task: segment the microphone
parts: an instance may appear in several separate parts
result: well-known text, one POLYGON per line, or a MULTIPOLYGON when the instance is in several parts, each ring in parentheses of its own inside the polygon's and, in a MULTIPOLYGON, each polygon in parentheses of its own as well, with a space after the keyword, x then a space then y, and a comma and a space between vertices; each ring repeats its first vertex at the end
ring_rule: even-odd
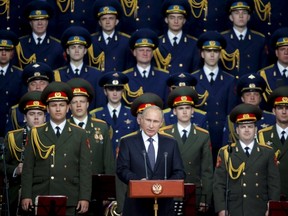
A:
POLYGON ((164 152, 164 159, 165 167, 164 180, 167 180, 167 160, 168 152, 164 152))
POLYGON ((144 149, 142 152, 144 158, 145 172, 147 181, 148 179, 148 172, 147 165, 146 152, 144 149))

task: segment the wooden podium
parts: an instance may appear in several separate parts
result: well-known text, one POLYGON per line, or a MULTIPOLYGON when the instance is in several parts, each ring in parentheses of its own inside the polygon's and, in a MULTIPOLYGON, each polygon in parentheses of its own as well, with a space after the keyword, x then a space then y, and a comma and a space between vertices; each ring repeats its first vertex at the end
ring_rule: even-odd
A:
POLYGON ((157 216, 158 206, 157 199, 160 198, 167 198, 184 197, 184 180, 131 180, 129 183, 129 197, 132 198, 154 198, 154 215, 157 216))
POLYGON ((269 201, 268 208, 269 212, 269 216, 287 216, 288 214, 288 201, 269 201))

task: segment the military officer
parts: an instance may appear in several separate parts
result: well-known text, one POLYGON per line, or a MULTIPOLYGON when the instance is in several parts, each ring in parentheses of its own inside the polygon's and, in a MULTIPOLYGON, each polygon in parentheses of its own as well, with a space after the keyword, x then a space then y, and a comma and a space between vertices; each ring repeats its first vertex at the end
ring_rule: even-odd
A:
MULTIPOLYGON (((229 15, 229 19, 232 23, 233 27, 221 33, 224 37, 226 39, 227 45, 225 49, 227 53, 232 54, 237 50, 239 51, 240 65, 235 65, 239 63, 232 64, 228 62, 225 62, 225 65, 229 73, 230 73, 236 77, 239 78, 245 74, 254 73, 268 64, 267 59, 267 53, 265 48, 266 44, 265 36, 262 34, 248 28, 248 25, 252 12, 253 14, 254 4, 252 0, 246 0, 242 1, 238 0, 227 0, 226 10, 229 15)), ((236 62, 236 56, 234 61, 236 62)))
POLYGON ((89 64, 95 66, 99 67, 103 72, 118 71, 123 71, 129 68, 133 65, 134 59, 132 55, 131 51, 129 47, 129 40, 130 36, 117 30, 116 28, 120 21, 123 14, 122 8, 118 0, 108 0, 104 1, 100 0, 96 0, 93 7, 94 15, 100 26, 101 30, 91 35, 92 41, 91 53, 89 49, 89 64), (101 61, 102 58, 105 61, 101 61))
MULTIPOLYGON (((252 74, 247 74, 242 76, 239 80, 237 84, 237 93, 238 97, 241 97, 241 101, 242 103, 251 104, 259 107, 262 100, 262 95, 264 92, 266 88, 266 83, 264 79, 259 75, 258 75, 254 73, 252 74)), ((223 137, 223 144, 227 144, 229 141, 234 142, 236 142, 237 136, 235 129, 236 124, 235 126, 230 120, 230 116, 228 115, 226 120, 223 137)), ((265 110, 263 110, 262 117, 256 123, 256 125, 259 130, 270 126, 275 124, 276 120, 274 114, 265 110)))
POLYGON ((22 70, 16 66, 12 65, 12 60, 14 53, 15 48, 19 42, 18 38, 17 38, 16 34, 11 31, 5 30, 0 30, 0 98, 1 102, 0 107, 0 137, 5 137, 5 127, 9 117, 9 110, 13 105, 17 104, 22 94, 22 90, 21 79, 22 70))
POLYGON ((102 90, 103 89, 98 86, 98 82, 101 76, 101 72, 97 68, 86 65, 84 61, 84 58, 87 53, 87 51, 91 44, 91 37, 89 32, 84 28, 80 26, 74 26, 67 28, 62 37, 61 40, 62 45, 65 50, 69 60, 65 66, 57 69, 54 72, 55 81, 59 81, 66 82, 71 79, 76 77, 85 79, 93 86, 95 93, 96 97, 91 101, 89 106, 89 110, 91 110, 104 105, 105 96, 102 90))
POLYGON ((184 166, 184 170, 186 173, 185 183, 194 183, 196 186, 197 203, 200 212, 207 212, 208 208, 211 205, 212 197, 213 162, 212 157, 210 137, 208 131, 202 128, 192 124, 190 118, 194 111, 194 107, 198 102, 198 95, 196 91, 190 87, 186 86, 176 88, 168 95, 168 106, 173 109, 173 113, 177 116, 177 123, 161 128, 160 130, 173 136, 177 141, 184 166))
POLYGON ((79 215, 87 212, 91 195, 92 181, 90 145, 85 130, 71 123, 66 120, 66 114, 69 109, 69 103, 73 96, 72 90, 68 84, 61 82, 52 82, 44 89, 41 95, 41 101, 47 105, 47 111, 50 115, 50 121, 40 126, 32 128, 31 132, 28 137, 28 143, 25 152, 25 162, 23 165, 23 169, 21 181, 22 187, 22 206, 23 210, 28 211, 30 206, 34 205, 35 199, 38 195, 63 195, 67 196, 66 215, 76 215, 75 210, 79 215))
MULTIPOLYGON (((171 74, 168 79, 167 82, 168 87, 169 85, 170 91, 171 91, 176 88, 184 86, 188 86, 193 88, 197 85, 197 80, 194 76, 189 73, 184 72, 180 72, 180 73, 171 74)), ((201 110, 194 107, 194 111, 192 114, 191 118, 191 122, 195 125, 205 129, 208 129, 208 123, 207 119, 206 112, 201 110)), ((173 110, 171 108, 167 108, 163 110, 164 114, 164 121, 165 125, 168 125, 177 123, 177 117, 173 114, 173 110)))
POLYGON ((280 174, 281 188, 281 200, 287 201, 288 195, 287 176, 286 174, 288 169, 287 163, 288 161, 287 148, 288 120, 288 108, 287 110, 288 103, 287 99, 288 95, 288 86, 283 86, 274 90, 270 96, 268 102, 273 108, 272 110, 276 117, 276 124, 270 126, 259 131, 259 142, 273 147, 275 154, 277 157, 280 174))
MULTIPOLYGON (((53 81, 53 72, 51 68, 46 64, 41 62, 37 62, 26 66, 23 71, 22 74, 21 78, 22 78, 20 86, 25 86, 28 92, 31 91, 43 91, 43 90, 49 83, 53 81)), ((6 127, 6 132, 22 128, 25 126, 25 120, 23 115, 19 110, 18 104, 15 105, 10 108, 9 118, 6 127)), ((12 85, 15 89, 17 86, 12 85)))
POLYGON ((230 111, 236 104, 236 95, 234 89, 236 84, 236 80, 233 75, 229 74, 223 70, 219 69, 218 63, 220 58, 220 54, 221 50, 225 48, 226 42, 223 36, 217 32, 209 31, 200 36, 197 42, 197 44, 201 52, 201 56, 204 61, 204 66, 200 69, 191 74, 197 79, 197 84, 195 89, 199 94, 203 95, 208 93, 207 99, 201 109, 207 112, 207 116, 210 136, 211 138, 214 161, 216 160, 217 153, 220 147, 222 147, 222 141, 223 129, 225 122, 226 117, 230 111))
POLYGON ((262 111, 259 107, 249 104, 240 104, 233 109, 230 114, 230 120, 237 124, 236 131, 239 137, 236 143, 222 147, 219 152, 213 180, 213 190, 215 209, 219 216, 232 215, 238 216, 247 215, 261 216, 268 215, 267 207, 270 200, 280 200, 280 180, 279 171, 274 156, 274 152, 272 148, 266 145, 259 144, 255 138, 257 132, 257 128, 255 122, 261 118, 262 111))
MULTIPOLYGON (((183 32, 183 27, 191 14, 190 6, 187 0, 166 0, 162 6, 162 13, 165 18, 165 22, 168 26, 168 30, 164 34, 159 37, 159 47, 158 45, 159 53, 159 60, 162 67, 168 70, 170 74, 173 74, 179 72, 187 71, 191 72, 196 70, 199 66, 199 60, 200 60, 195 38, 183 32), (165 59, 169 55, 171 56, 171 60, 166 62, 165 59)), ((157 57, 157 51, 155 55, 157 57)))
POLYGON ((157 36, 154 32, 149 29, 140 29, 134 33, 131 37, 129 42, 131 50, 133 50, 133 54, 137 62, 135 66, 123 72, 129 79, 129 83, 126 87, 127 97, 128 104, 130 104, 135 98, 143 93, 148 92, 154 93, 161 97, 165 101, 168 95, 168 88, 165 84, 169 76, 168 71, 160 69, 156 67, 152 64, 153 52, 158 46, 158 40, 157 36), (159 83, 160 79, 162 81, 159 83))
MULTIPOLYGON (((19 106, 19 111, 23 114, 26 121, 25 127, 17 130, 9 131, 5 138, 5 146, 6 150, 5 153, 6 167, 6 171, 9 182, 9 195, 10 211, 10 215, 16 215, 18 208, 19 201, 20 197, 19 191, 21 187, 21 177, 24 159, 24 152, 26 144, 27 138, 27 134, 31 129, 32 127, 43 124, 46 120, 46 105, 42 103, 40 99, 42 93, 38 91, 31 91, 33 92, 28 92, 20 99, 19 106)), ((1 170, 3 173, 3 168, 1 163, 1 170)))
POLYGON ((32 30, 31 34, 24 36, 20 38, 20 43, 22 48, 22 52, 19 61, 20 66, 24 67, 26 65, 30 63, 36 62, 43 62, 48 64, 53 70, 65 64, 65 60, 63 54, 63 50, 59 40, 49 35, 47 31, 49 20, 53 13, 52 8, 48 2, 44 1, 33 1, 25 7, 24 14, 25 18, 28 20, 32 30))

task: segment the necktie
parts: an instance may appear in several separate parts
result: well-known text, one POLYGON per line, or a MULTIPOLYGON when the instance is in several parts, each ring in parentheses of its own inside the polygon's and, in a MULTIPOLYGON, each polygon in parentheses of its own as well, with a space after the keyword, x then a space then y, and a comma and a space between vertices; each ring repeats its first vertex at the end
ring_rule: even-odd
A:
POLYGON ((0 70, 0 76, 4 76, 4 70, 0 70))
POLYGON ((110 44, 111 40, 111 37, 108 37, 107 40, 107 44, 106 42, 107 45, 110 44))
POLYGON ((79 69, 77 67, 75 70, 75 74, 78 75, 79 75, 79 69))
POLYGON ((115 108, 113 111, 112 119, 113 117, 114 124, 118 123, 117 122, 117 115, 116 114, 117 110, 115 108))
POLYGON ((82 128, 84 124, 84 122, 79 122, 78 125, 79 126, 82 128))
POLYGON ((173 46, 176 47, 177 45, 177 39, 179 38, 175 37, 173 39, 173 46))
POLYGON ((40 45, 41 44, 41 40, 42 40, 39 36, 37 39, 37 42, 38 40, 37 45, 40 45))
POLYGON ((245 153, 248 158, 250 155, 249 151, 249 147, 245 147, 245 153))
POLYGON ((146 74, 147 72, 145 69, 143 72, 143 78, 147 78, 146 74))
POLYGON ((240 41, 243 41, 244 38, 242 34, 240 34, 239 37, 240 37, 240 41))
POLYGON ((183 144, 186 142, 187 138, 187 132, 184 128, 184 130, 181 131, 183 131, 182 140, 183 144))
POLYGON ((58 138, 61 134, 60 133, 60 127, 58 126, 55 127, 56 131, 56 135, 58 138))
POLYGON ((281 133, 282 135, 280 140, 283 146, 283 144, 284 144, 286 139, 285 138, 285 133, 287 132, 283 131, 281 133))
POLYGON ((150 144, 149 144, 148 148, 148 152, 146 153, 148 153, 148 157, 150 162, 151 168, 154 169, 155 163, 155 150, 153 144, 153 138, 150 137, 148 140, 150 144))
POLYGON ((288 69, 285 69, 282 71, 283 75, 282 73, 283 78, 287 78, 286 74, 287 70, 288 69))
POLYGON ((213 85, 214 81, 213 77, 214 75, 214 73, 212 71, 209 75, 211 76, 210 83, 210 85, 213 85))

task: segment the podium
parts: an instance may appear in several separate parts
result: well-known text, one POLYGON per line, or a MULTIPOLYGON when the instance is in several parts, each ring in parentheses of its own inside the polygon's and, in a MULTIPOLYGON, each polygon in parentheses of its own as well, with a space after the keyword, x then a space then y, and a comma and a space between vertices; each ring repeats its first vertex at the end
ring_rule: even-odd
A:
POLYGON ((184 197, 184 180, 131 180, 129 183, 129 197, 132 198, 154 198, 154 215, 157 216, 158 206, 157 199, 160 198, 167 198, 184 197))
POLYGON ((196 188, 195 184, 191 183, 184 183, 184 200, 183 198, 184 206, 184 210, 183 208, 184 214, 186 216, 195 216, 197 215, 196 202, 196 188))
POLYGON ((38 195, 35 200, 35 215, 38 216, 65 216, 66 214, 66 209, 67 197, 63 195, 38 195))
POLYGON ((288 214, 288 201, 269 201, 268 206, 269 216, 287 216, 288 214))

